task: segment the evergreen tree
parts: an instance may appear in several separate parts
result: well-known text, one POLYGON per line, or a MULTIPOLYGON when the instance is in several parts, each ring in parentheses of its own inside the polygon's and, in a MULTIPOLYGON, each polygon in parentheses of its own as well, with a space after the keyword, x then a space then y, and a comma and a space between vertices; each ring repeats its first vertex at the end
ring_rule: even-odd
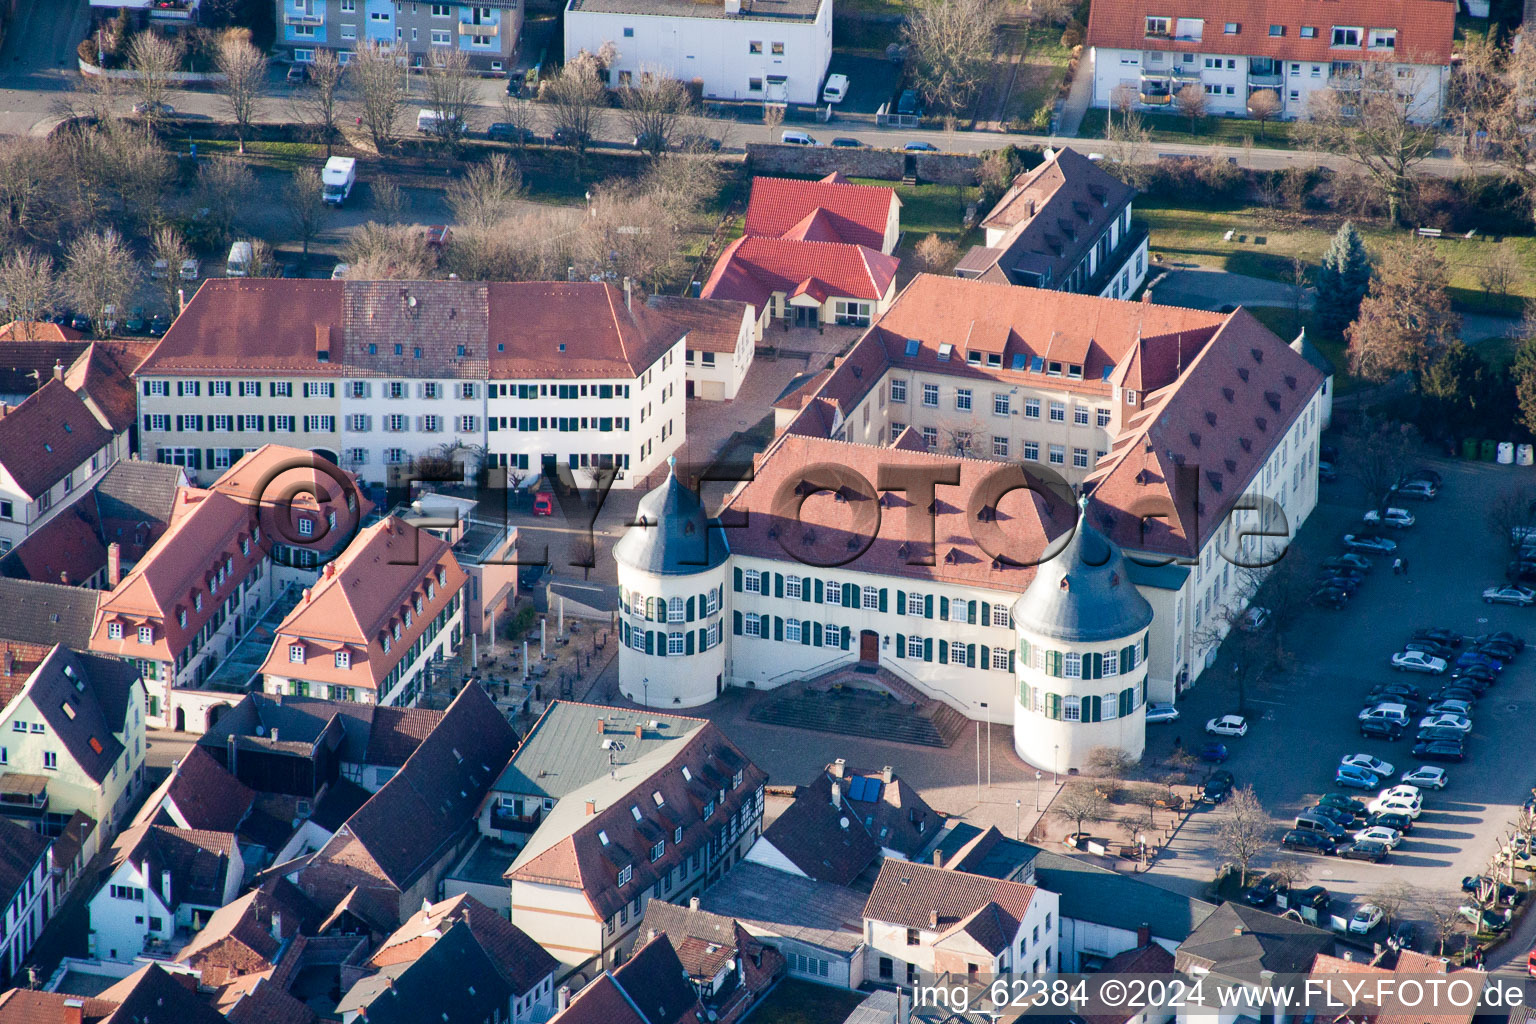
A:
POLYGON ((1509 375, 1513 383, 1519 423, 1529 432, 1536 435, 1536 336, 1528 333, 1521 343, 1509 368, 1509 375))
POLYGON ((1324 257, 1317 279, 1317 311, 1321 327, 1332 333, 1341 333, 1358 315, 1360 304, 1367 291, 1372 272, 1371 260, 1363 241, 1351 222, 1347 221, 1336 232, 1324 257))
POLYGON ((1497 403, 1495 391, 1500 383, 1499 378, 1476 351, 1459 340, 1454 340, 1443 349, 1425 371, 1422 384, 1423 407, 1421 417, 1421 427, 1426 436, 1457 436, 1480 425, 1490 426, 1489 414, 1497 403))

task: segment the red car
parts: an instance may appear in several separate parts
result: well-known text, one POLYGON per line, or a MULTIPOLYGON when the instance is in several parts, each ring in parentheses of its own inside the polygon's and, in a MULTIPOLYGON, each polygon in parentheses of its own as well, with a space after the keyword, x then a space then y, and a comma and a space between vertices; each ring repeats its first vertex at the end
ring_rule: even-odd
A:
POLYGON ((553 493, 545 491, 536 492, 533 504, 533 514, 541 516, 553 516, 553 493))

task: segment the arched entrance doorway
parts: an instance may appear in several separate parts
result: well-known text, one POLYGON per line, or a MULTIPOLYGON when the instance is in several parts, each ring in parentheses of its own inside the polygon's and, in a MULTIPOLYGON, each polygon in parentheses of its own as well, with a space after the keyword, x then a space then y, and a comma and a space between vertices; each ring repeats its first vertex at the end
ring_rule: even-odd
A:
POLYGON ((226 712, 230 710, 230 705, 223 703, 217 703, 210 706, 207 710, 205 718, 206 723, 204 732, 211 731, 226 712))
POLYGON ((179 706, 175 709, 174 720, 174 729, 178 732, 186 732, 186 714, 184 708, 179 706))
POLYGON ((871 630, 863 630, 860 634, 859 659, 861 662, 873 664, 879 662, 879 635, 877 631, 871 630))
POLYGON ((339 456, 334 452, 328 449, 320 448, 310 449, 312 454, 316 455, 336 465, 339 465, 339 456))

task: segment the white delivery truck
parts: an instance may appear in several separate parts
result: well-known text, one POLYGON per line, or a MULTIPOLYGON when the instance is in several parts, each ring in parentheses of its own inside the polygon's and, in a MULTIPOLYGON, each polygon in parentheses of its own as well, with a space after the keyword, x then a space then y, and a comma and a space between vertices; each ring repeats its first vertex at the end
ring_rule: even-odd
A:
POLYGON ((254 258, 252 242, 243 240, 234 242, 231 247, 226 263, 226 277, 249 277, 252 262, 254 258))
POLYGON ((341 205, 349 195, 356 181, 356 159, 351 157, 341 157, 333 156, 328 159, 322 171, 323 196, 324 202, 341 205))

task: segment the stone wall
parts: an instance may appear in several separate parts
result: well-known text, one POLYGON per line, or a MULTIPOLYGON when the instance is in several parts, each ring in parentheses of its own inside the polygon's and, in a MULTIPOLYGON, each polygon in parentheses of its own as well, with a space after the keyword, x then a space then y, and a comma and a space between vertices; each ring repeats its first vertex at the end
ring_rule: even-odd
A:
POLYGON ((777 144, 747 143, 747 165, 753 174, 782 174, 822 176, 835 172, 851 177, 864 177, 899 181, 904 177, 907 158, 914 160, 918 181, 944 184, 972 185, 976 183, 981 157, 977 155, 924 152, 912 153, 896 150, 865 147, 855 148, 812 147, 777 144))

